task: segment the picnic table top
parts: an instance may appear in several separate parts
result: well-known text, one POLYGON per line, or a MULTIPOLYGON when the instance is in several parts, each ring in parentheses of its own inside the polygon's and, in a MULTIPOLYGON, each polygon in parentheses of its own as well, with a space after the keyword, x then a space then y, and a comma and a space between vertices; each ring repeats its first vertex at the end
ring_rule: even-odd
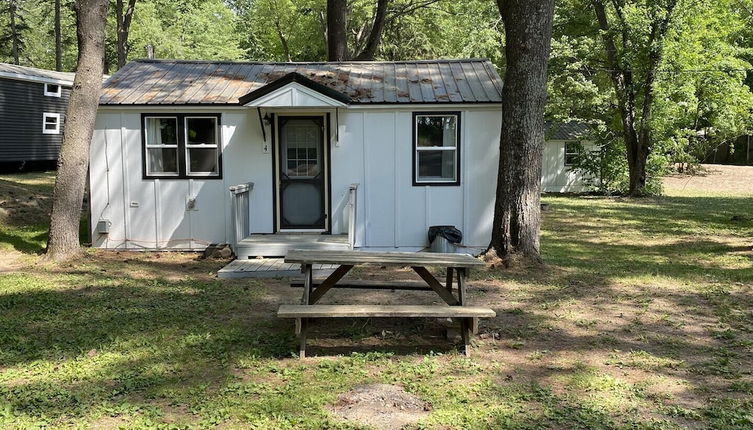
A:
POLYGON ((385 252, 353 251, 349 250, 341 251, 317 250, 290 250, 285 257, 285 263, 314 264, 332 264, 349 265, 370 264, 400 266, 432 266, 461 267, 484 266, 484 262, 467 254, 416 252, 385 252))

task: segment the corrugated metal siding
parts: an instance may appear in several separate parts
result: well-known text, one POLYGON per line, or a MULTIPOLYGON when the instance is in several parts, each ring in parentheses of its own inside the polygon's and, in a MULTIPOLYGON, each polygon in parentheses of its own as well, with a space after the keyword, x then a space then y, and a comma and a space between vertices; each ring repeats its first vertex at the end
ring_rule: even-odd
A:
POLYGON ((126 65, 105 83, 100 103, 106 105, 238 104, 239 98, 292 72, 296 72, 316 82, 348 96, 357 104, 412 103, 501 103, 502 81, 491 63, 484 59, 394 62, 293 63, 245 63, 162 60, 137 60, 126 65))
POLYGON ((0 161, 33 161, 56 160, 62 139, 65 120, 64 116, 70 93, 70 88, 62 87, 62 93, 60 98, 44 96, 44 84, 0 78, 0 161), (61 134, 42 134, 43 112, 61 113, 61 134))

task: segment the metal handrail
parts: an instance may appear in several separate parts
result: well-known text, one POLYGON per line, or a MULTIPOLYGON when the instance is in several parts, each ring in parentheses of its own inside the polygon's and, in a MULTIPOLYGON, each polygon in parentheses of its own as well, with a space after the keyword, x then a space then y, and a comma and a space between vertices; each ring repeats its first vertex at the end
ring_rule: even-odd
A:
POLYGON ((253 189, 254 183, 247 183, 230 186, 229 191, 231 194, 231 198, 233 222, 233 237, 232 244, 233 251, 237 253, 237 246, 240 241, 250 235, 250 193, 253 189))
POLYGON ((349 186, 348 204, 347 202, 348 210, 348 242, 351 249, 354 249, 356 241, 356 226, 357 204, 357 190, 359 185, 358 183, 354 183, 349 186))

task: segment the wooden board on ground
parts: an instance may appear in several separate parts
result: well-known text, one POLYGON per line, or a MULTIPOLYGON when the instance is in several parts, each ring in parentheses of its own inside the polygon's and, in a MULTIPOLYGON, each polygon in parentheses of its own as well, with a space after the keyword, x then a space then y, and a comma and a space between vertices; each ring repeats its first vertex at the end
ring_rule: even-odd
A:
POLYGON ((495 317, 496 313, 491 309, 482 307, 468 306, 409 305, 280 305, 277 316, 281 318, 366 318, 374 317, 441 318, 470 318, 495 317))

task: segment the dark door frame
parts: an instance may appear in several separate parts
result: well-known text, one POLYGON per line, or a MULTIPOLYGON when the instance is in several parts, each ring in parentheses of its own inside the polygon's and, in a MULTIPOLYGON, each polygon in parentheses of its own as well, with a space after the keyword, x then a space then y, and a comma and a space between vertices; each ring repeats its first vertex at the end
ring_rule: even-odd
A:
POLYGON ((331 173, 330 162, 331 158, 330 151, 330 113, 313 113, 309 114, 301 113, 278 113, 273 116, 272 150, 273 190, 273 225, 274 233, 301 232, 308 232, 326 234, 331 234, 331 173), (280 189, 281 181, 280 174, 282 158, 280 148, 282 143, 280 118, 291 119, 305 119, 316 118, 321 119, 323 127, 322 134, 322 146, 324 153, 322 157, 324 177, 323 195, 324 221, 324 228, 303 229, 282 229, 280 215, 281 214, 280 189))

